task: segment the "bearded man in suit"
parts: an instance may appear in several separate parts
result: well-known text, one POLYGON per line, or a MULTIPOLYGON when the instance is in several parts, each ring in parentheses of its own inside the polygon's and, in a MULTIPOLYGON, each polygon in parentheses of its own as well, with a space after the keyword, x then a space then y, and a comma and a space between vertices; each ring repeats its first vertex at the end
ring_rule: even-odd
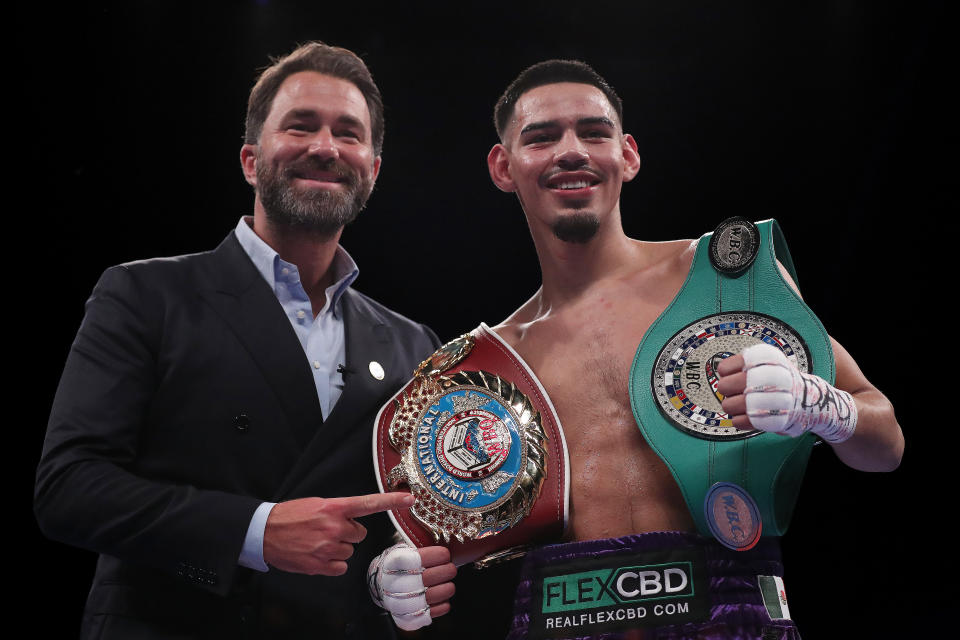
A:
POLYGON ((34 511, 46 536, 100 553, 83 620, 82 637, 125 638, 392 637, 391 625, 374 611, 364 594, 364 572, 369 559, 383 546, 390 527, 380 511, 408 506, 413 500, 404 493, 379 495, 369 460, 369 428, 379 407, 439 343, 432 331, 391 311, 351 288, 358 267, 338 242, 344 228, 365 205, 380 169, 384 127, 382 96, 362 60, 346 49, 310 42, 266 68, 251 92, 240 159, 245 178, 255 191, 254 208, 215 250, 199 254, 134 262, 107 269, 94 289, 56 394, 37 477, 34 511), (355 518, 370 515, 366 529, 355 518))

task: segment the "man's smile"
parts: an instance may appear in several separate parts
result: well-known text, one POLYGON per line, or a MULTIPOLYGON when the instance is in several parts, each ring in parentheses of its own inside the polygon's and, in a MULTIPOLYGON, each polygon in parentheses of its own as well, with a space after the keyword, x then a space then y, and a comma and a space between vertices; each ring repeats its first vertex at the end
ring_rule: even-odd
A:
POLYGON ((332 168, 317 168, 300 165, 296 165, 286 170, 286 174, 291 182, 307 186, 328 187, 341 184, 348 185, 352 183, 351 177, 347 170, 332 168))
POLYGON ((595 187, 602 182, 601 178, 593 171, 578 170, 580 171, 563 171, 554 173, 544 180, 544 186, 553 192, 565 196, 582 197, 593 192, 595 187))

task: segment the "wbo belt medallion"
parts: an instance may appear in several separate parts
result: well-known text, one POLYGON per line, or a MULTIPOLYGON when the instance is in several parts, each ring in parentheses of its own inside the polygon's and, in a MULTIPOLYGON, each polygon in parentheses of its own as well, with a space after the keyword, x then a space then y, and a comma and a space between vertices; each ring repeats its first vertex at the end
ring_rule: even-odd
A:
POLYGON ((390 444, 401 453, 401 463, 388 474, 388 487, 395 490, 405 483, 418 500, 409 513, 432 533, 436 541, 476 539, 497 533, 517 523, 529 514, 545 476, 546 436, 539 423, 540 416, 527 397, 502 378, 489 372, 458 372, 452 376, 423 377, 420 383, 402 396, 390 427, 390 444))
POLYGON ((564 487, 547 481, 553 476, 565 477, 565 469, 557 469, 558 462, 565 459, 555 441, 563 439, 555 413, 532 374, 506 379, 506 371, 517 371, 518 357, 482 325, 478 330, 447 343, 419 366, 411 382, 380 412, 374 440, 378 477, 384 490, 410 489, 417 501, 409 510, 390 513, 402 534, 418 546, 440 543, 451 547, 455 562, 467 562, 536 537, 544 527, 562 531, 566 500, 564 487), (564 507, 545 518, 544 513, 526 523, 546 488, 552 498, 564 497, 564 507), (511 536, 501 535, 515 528, 511 536), (507 356, 506 364, 497 361, 507 356), (520 379, 528 384, 514 384, 520 379))

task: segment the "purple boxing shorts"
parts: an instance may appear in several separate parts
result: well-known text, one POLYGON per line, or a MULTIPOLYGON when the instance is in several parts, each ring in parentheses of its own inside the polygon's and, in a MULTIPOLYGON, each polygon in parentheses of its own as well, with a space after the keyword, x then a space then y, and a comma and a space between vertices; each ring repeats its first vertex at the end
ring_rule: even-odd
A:
POLYGON ((658 532, 617 538, 545 546, 527 553, 516 594, 514 616, 508 640, 530 639, 677 640, 799 640, 800 634, 789 616, 782 578, 782 567, 778 539, 762 538, 751 551, 733 551, 708 538, 684 532, 658 532))

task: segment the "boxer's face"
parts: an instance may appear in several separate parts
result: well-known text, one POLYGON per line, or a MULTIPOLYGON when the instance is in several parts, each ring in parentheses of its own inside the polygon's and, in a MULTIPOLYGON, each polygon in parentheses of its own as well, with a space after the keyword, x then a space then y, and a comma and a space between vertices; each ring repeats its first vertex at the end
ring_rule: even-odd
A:
POLYGON ((576 83, 557 83, 534 88, 523 94, 517 102, 502 145, 497 145, 488 158, 491 174, 496 184, 503 190, 516 192, 528 217, 554 228, 563 217, 594 218, 599 224, 614 211, 618 211, 621 185, 636 175, 640 162, 632 136, 623 134, 614 109, 602 92, 591 85, 576 83))
POLYGON ((274 221, 327 232, 335 231, 354 218, 368 198, 379 170, 380 158, 373 151, 369 110, 360 90, 349 81, 309 71, 292 74, 280 86, 264 124, 258 145, 245 145, 241 157, 247 181, 256 187, 258 201, 269 218, 274 221))

